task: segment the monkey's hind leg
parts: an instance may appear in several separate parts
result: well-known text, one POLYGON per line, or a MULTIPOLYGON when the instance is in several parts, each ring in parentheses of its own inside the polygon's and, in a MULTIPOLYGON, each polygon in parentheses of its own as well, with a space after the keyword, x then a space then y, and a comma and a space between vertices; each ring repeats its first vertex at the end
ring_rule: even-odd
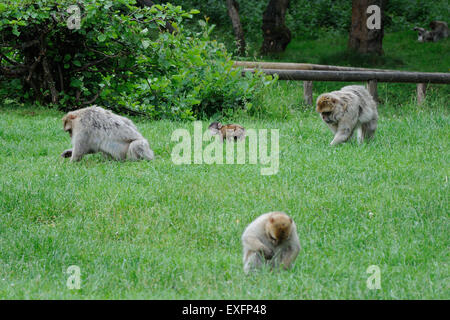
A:
POLYGON ((377 126, 377 119, 375 119, 363 124, 362 125, 362 131, 364 139, 368 139, 372 138, 376 130, 377 126))
POLYGON ((152 150, 151 150, 147 141, 148 140, 142 139, 138 139, 140 140, 135 140, 130 143, 127 153, 127 159, 132 160, 151 160, 154 158, 154 154, 152 150))

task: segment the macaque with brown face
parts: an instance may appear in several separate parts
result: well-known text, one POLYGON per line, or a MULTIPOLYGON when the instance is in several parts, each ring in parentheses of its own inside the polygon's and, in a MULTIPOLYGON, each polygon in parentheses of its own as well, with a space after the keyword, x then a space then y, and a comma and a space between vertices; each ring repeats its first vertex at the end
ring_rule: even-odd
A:
POLYGON ((364 140, 372 137, 377 127, 378 115, 376 103, 368 91, 362 86, 353 85, 344 87, 340 90, 322 94, 318 97, 316 105, 316 111, 320 113, 322 119, 334 134, 334 138, 329 145, 333 146, 348 141, 352 136, 355 129, 357 130, 358 140, 361 144, 364 140))
POLYGON ((218 134, 222 137, 222 141, 226 139, 229 140, 241 140, 245 138, 245 128, 237 124, 231 124, 223 125, 219 122, 212 122, 208 128, 211 132, 214 135, 218 134))
POLYGON ((92 106, 67 113, 63 118, 63 123, 64 131, 68 132, 71 138, 73 148, 65 151, 60 155, 65 158, 70 157, 72 162, 81 160, 84 155, 100 152, 111 156, 116 160, 153 160, 154 154, 150 148, 147 140, 140 134, 132 121, 124 117, 115 114, 110 111, 97 106, 92 106))
POLYGON ((421 42, 435 42, 448 37, 449 31, 447 23, 443 21, 433 21, 431 22, 430 23, 430 27, 431 31, 429 31, 423 28, 417 27, 413 28, 415 29, 413 30, 418 32, 418 41, 421 42))
POLYGON ((300 244, 295 223, 286 213, 276 211, 263 214, 247 226, 242 236, 244 271, 246 273, 257 270, 265 265, 269 265, 273 269, 281 266, 285 269, 289 269, 296 258, 300 250, 300 244))

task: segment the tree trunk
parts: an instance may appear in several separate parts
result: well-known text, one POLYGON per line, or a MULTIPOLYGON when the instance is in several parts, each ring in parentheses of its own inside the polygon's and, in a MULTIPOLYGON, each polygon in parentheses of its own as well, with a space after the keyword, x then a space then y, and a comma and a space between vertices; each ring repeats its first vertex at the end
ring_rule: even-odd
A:
POLYGON ((384 34, 384 11, 387 1, 388 0, 353 0, 352 5, 352 21, 348 46, 352 50, 361 53, 374 53, 379 55, 383 54, 382 42, 384 34), (368 6, 375 5, 381 9, 380 15, 380 19, 375 18, 376 12, 370 11, 367 13, 368 6), (368 19, 373 22, 374 18, 380 21, 378 26, 370 26, 374 29, 369 29, 368 24, 368 19))
POLYGON ((290 0, 270 0, 268 5, 263 15, 263 21, 262 28, 264 40, 261 49, 261 54, 278 53, 284 51, 291 40, 291 33, 285 24, 285 16, 290 0))
POLYGON ((245 41, 244 32, 241 23, 239 15, 239 7, 238 3, 234 0, 226 0, 227 8, 228 10, 228 14, 232 22, 233 29, 236 39, 238 49, 238 53, 241 57, 245 55, 245 49, 246 45, 245 41))

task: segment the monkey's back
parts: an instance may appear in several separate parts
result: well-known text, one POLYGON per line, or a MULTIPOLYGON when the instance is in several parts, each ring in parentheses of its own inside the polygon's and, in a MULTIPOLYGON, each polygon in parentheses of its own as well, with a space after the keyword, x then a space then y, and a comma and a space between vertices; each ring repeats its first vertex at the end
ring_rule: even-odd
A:
POLYGON ((350 85, 344 87, 337 91, 331 92, 338 96, 346 102, 350 106, 357 106, 359 109, 359 122, 367 122, 371 120, 378 119, 377 105, 369 92, 364 86, 356 85, 350 85))
POLYGON ((227 124, 221 128, 221 132, 224 137, 239 137, 246 133, 244 127, 241 126, 236 124, 227 124))
POLYGON ((92 106, 86 108, 77 110, 80 123, 83 127, 88 129, 85 134, 87 134, 93 152, 103 152, 113 156, 115 158, 126 158, 127 149, 122 142, 125 141, 131 142, 140 139, 145 139, 138 131, 136 127, 132 121, 124 117, 117 115, 106 109, 96 106, 92 106))
POLYGON ((91 106, 77 111, 80 113, 80 121, 83 126, 89 127, 97 134, 108 134, 110 138, 118 137, 119 138, 126 136, 131 139, 138 139, 143 137, 138 131, 137 128, 132 121, 124 117, 117 115, 106 109, 96 106, 91 106))

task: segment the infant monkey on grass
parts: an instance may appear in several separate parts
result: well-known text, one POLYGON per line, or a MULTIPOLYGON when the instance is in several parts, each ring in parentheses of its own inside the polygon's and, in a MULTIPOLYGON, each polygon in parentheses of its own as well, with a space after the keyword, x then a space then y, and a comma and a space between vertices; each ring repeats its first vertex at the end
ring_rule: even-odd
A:
POLYGON ((222 141, 226 140, 224 139, 232 141, 241 140, 245 138, 245 128, 237 124, 231 124, 223 125, 219 122, 212 122, 208 128, 214 136, 215 135, 221 135, 222 141))

